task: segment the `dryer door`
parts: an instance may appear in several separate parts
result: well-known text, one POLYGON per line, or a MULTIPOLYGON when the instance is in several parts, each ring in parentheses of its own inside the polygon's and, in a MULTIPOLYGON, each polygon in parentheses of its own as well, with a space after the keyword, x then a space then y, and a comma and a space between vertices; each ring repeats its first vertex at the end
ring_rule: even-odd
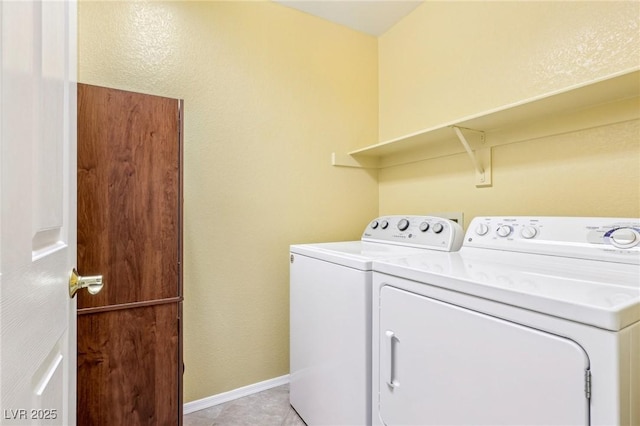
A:
POLYGON ((570 340, 392 287, 386 286, 381 289, 380 300, 379 359, 379 407, 381 419, 388 425, 512 425, 516 424, 539 425, 589 425, 589 402, 585 393, 585 374, 589 367, 588 357, 579 345, 570 340))

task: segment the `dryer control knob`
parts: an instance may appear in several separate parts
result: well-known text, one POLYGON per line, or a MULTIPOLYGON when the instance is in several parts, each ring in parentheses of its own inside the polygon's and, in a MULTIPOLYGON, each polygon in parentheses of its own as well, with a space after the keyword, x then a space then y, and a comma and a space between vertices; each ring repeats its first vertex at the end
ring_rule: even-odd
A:
POLYGON ((614 246, 621 248, 628 248, 632 247, 636 245, 640 242, 640 236, 636 230, 628 228, 621 228, 614 231, 610 236, 610 240, 614 246))
POLYGON ((372 225, 370 225, 372 229, 376 229, 377 228, 379 224, 377 220, 375 220, 370 224, 372 225))
POLYGON ((527 226, 523 228, 521 232, 521 236, 526 239, 530 239, 535 237, 538 233, 537 229, 533 226, 527 226))
POLYGON ((398 225, 397 226, 400 231, 405 231, 409 226, 409 221, 406 219, 401 219, 398 223, 398 225))
POLYGON ((512 231, 512 227, 508 225, 502 225, 497 228, 497 235, 501 237, 506 237, 510 235, 512 231))
POLYGON ((387 220, 383 220, 380 225, 382 229, 387 229, 387 228, 389 224, 387 220))
POLYGON ((425 232, 429 229, 430 226, 429 223, 425 222, 422 222, 419 226, 420 231, 425 232))
POLYGON ((442 232, 444 228, 445 227, 441 224, 443 223, 437 223, 433 225, 433 229, 434 233, 438 234, 442 232))
POLYGON ((475 230, 475 231, 477 235, 482 236, 486 235, 489 231, 489 227, 485 224, 483 223, 479 223, 475 230))

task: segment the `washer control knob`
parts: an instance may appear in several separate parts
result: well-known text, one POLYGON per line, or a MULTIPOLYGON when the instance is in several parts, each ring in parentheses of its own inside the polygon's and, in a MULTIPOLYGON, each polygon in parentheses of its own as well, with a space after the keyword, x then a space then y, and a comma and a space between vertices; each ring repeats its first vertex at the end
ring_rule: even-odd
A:
POLYGON ((502 225, 497 228, 497 235, 501 237, 506 237, 510 235, 512 231, 512 227, 508 225, 502 225))
POLYGON ((640 236, 636 230, 628 228, 621 228, 612 232, 610 236, 610 240, 613 245, 620 248, 628 248, 632 247, 636 245, 640 242, 640 236))
POLYGON ((437 234, 441 233, 442 232, 444 228, 442 224, 443 223, 437 223, 433 225, 433 232, 437 234))
POLYGON ((419 226, 420 231, 425 232, 429 229, 430 226, 429 223, 425 222, 422 222, 419 226))
POLYGON ((382 229, 387 229, 387 228, 389 224, 387 220, 383 220, 380 225, 382 229))
POLYGON ((399 221, 397 226, 400 231, 405 231, 409 226, 409 222, 408 220, 403 218, 399 221))
POLYGON ((370 225, 372 229, 376 229, 377 228, 379 224, 377 220, 375 220, 370 224, 372 225, 370 225))
POLYGON ((525 226, 521 231, 521 236, 526 239, 530 239, 534 238, 537 234, 538 233, 537 229, 533 226, 525 226))
POLYGON ((475 230, 475 231, 477 235, 482 236, 486 235, 489 231, 489 227, 485 224, 483 223, 479 223, 475 230))

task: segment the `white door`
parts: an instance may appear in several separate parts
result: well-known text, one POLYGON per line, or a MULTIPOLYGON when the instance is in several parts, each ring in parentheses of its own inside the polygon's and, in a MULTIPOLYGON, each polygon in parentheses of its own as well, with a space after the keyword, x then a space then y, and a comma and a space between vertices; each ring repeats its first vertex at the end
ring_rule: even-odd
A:
POLYGON ((75 424, 76 362, 75 302, 68 295, 68 279, 76 257, 76 7, 74 2, 50 1, 2 1, 0 5, 1 39, 0 214, 0 424, 75 424))
POLYGON ((380 319, 379 340, 380 344, 379 407, 381 419, 388 425, 589 425, 589 401, 585 393, 585 373, 589 366, 589 360, 583 349, 573 341, 395 288, 387 286, 382 288, 380 295, 380 319))

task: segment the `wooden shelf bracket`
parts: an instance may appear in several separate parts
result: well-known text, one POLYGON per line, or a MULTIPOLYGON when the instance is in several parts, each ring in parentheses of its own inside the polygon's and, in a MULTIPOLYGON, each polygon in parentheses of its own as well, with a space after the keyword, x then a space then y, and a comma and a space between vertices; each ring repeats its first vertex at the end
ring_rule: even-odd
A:
POLYGON ((462 129, 478 134, 482 145, 485 141, 485 136, 484 132, 472 129, 468 129, 455 126, 451 126, 470 158, 474 166, 476 173, 476 177, 475 181, 476 187, 488 187, 492 186, 492 171, 491 148, 489 147, 473 150, 462 131, 462 129))

